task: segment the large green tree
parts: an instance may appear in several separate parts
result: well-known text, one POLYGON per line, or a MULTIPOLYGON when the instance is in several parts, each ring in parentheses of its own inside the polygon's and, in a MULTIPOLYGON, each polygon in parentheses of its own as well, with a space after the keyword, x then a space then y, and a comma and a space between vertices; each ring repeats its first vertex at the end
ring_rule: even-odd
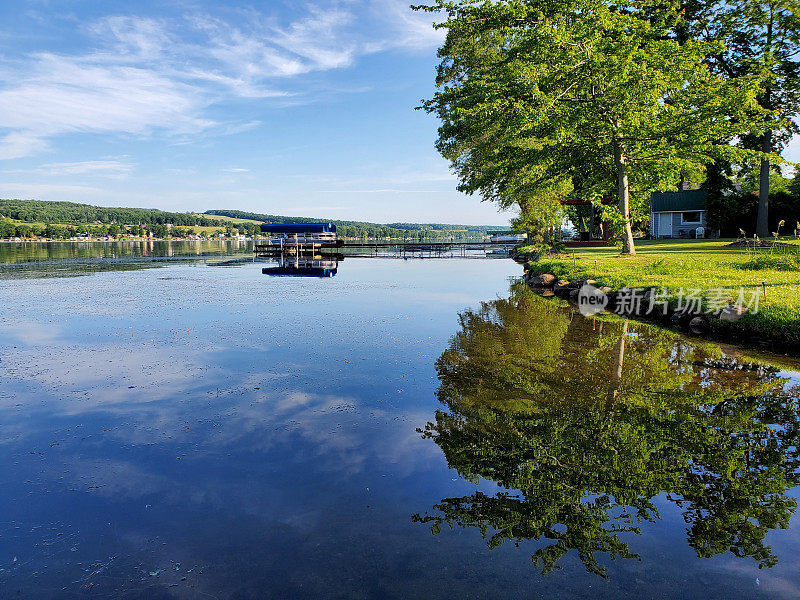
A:
POLYGON ((530 211, 539 209, 535 198, 572 180, 576 171, 585 174, 580 192, 594 198, 613 193, 619 198, 615 218, 625 253, 635 253, 630 214, 637 209, 645 212, 651 190, 669 187, 723 153, 729 155, 735 151, 718 141, 754 129, 764 113, 757 101, 758 75, 747 75, 733 81, 710 72, 703 60, 718 48, 713 43, 694 39, 679 40, 674 32, 681 17, 677 5, 661 0, 629 0, 611 3, 604 0, 441 0, 418 8, 447 15, 439 26, 447 29, 446 41, 439 51, 438 92, 422 106, 441 120, 437 147, 450 161, 460 180, 460 189, 506 206, 516 203, 530 211))
POLYGON ((689 25, 688 30, 695 39, 719 42, 718 50, 708 56, 708 63, 717 74, 736 80, 752 75, 762 80, 757 100, 769 113, 768 125, 740 138, 740 144, 759 150, 759 202, 756 232, 761 237, 769 236, 769 201, 771 168, 791 136, 799 131, 796 119, 800 106, 800 2, 793 0, 691 0, 686 3, 686 19, 689 25))

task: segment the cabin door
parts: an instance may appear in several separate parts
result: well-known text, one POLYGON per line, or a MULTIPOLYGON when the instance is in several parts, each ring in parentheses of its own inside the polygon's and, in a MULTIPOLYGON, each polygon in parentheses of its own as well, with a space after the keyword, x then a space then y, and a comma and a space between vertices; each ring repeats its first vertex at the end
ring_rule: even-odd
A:
POLYGON ((672 235, 672 213, 658 213, 658 237, 668 237, 672 235))

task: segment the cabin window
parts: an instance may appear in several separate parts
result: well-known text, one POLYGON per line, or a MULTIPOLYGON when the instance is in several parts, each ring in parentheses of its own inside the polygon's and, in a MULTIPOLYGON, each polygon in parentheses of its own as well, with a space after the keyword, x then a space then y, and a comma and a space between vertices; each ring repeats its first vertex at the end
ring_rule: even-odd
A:
POLYGON ((682 224, 695 223, 701 223, 701 211, 696 211, 694 212, 682 212, 682 224))

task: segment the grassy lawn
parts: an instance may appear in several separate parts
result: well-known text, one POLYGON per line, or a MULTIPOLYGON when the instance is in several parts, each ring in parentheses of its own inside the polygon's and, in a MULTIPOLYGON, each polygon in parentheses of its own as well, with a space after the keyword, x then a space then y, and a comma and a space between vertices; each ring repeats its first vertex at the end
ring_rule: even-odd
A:
POLYGON ((243 223, 260 224, 263 222, 261 221, 239 218, 235 218, 226 216, 209 214, 197 213, 192 213, 198 217, 205 217, 209 219, 217 220, 221 221, 230 222, 232 226, 238 223, 243 223))
POLYGON ((224 232, 224 228, 217 226, 201 226, 197 225, 191 226, 174 226, 184 230, 193 230, 196 234, 201 235, 206 235, 217 232, 224 232))
POLYGON ((793 247, 786 249, 748 251, 744 248, 726 247, 733 240, 643 240, 636 243, 637 256, 622 256, 618 248, 576 248, 567 250, 568 256, 544 259, 530 264, 529 268, 537 273, 551 273, 563 279, 586 277, 597 280, 598 285, 618 289, 624 287, 651 287, 666 288, 675 295, 679 290, 700 289, 703 296, 708 298, 710 290, 720 290, 732 303, 738 297, 740 288, 745 288, 748 300, 752 291, 762 289, 762 283, 766 288, 766 301, 762 293, 759 298, 759 311, 755 314, 749 314, 734 327, 742 337, 767 337, 775 340, 783 346, 794 344, 800 352, 800 249, 796 240, 784 238, 793 247))
MULTIPOLYGON (((33 227, 45 227, 47 224, 43 222, 35 222, 23 221, 6 217, 3 219, 15 225, 27 225, 33 227)), ((64 226, 66 228, 67 224, 54 223, 53 225, 64 226)))

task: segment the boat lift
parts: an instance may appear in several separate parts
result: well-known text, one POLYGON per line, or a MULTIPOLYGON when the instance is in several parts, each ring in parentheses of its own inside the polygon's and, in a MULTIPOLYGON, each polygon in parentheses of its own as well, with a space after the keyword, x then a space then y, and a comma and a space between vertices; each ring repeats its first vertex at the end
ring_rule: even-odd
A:
POLYGON ((335 223, 265 223, 261 225, 261 232, 270 236, 266 243, 256 244, 256 252, 292 253, 305 250, 313 251, 323 248, 333 248, 341 246, 343 242, 337 238, 335 223))

